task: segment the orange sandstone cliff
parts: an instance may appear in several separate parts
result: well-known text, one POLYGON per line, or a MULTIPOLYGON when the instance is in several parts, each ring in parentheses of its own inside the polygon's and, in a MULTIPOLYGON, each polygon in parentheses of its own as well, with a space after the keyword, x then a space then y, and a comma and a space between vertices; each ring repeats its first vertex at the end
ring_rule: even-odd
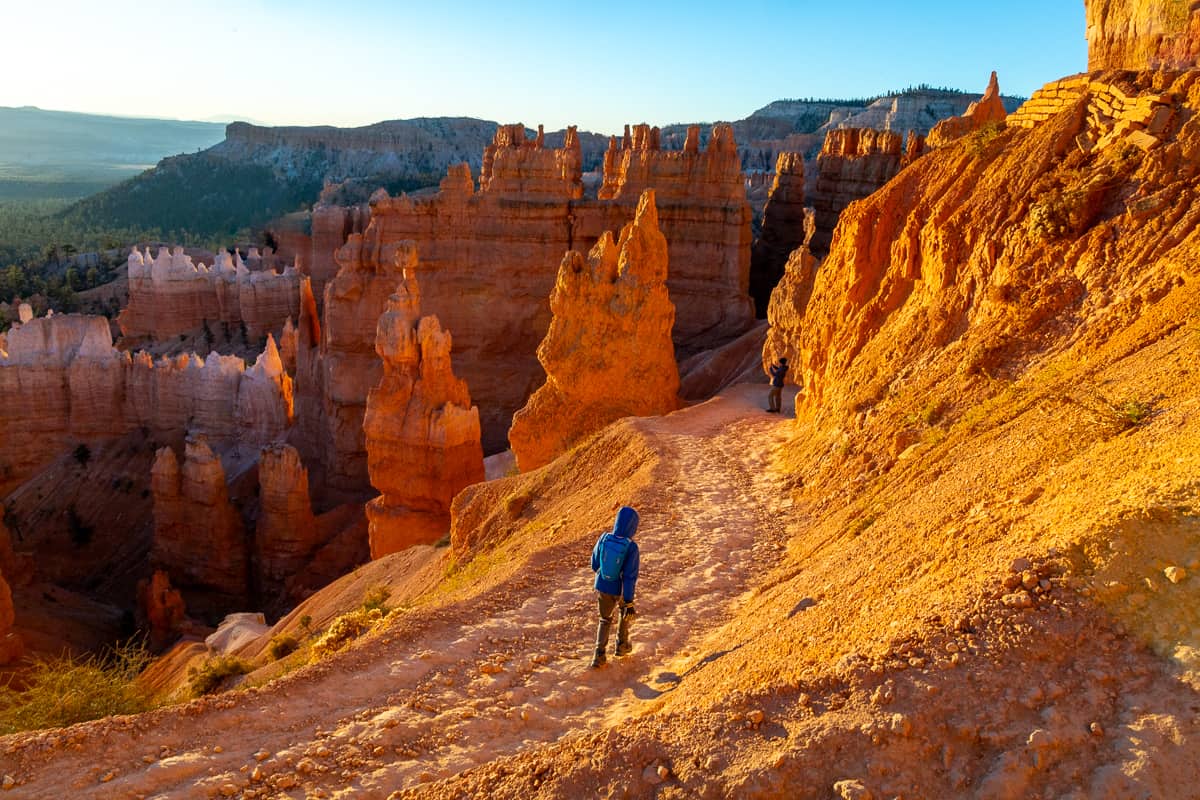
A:
POLYGON ((772 289, 782 277, 784 265, 792 251, 803 243, 805 211, 805 181, 804 162, 802 153, 784 152, 779 154, 772 183, 763 213, 761 235, 755 240, 751 254, 750 290, 759 316, 764 318, 772 289))
POLYGON ((939 122, 930 132, 926 138, 926 144, 931 148, 941 147, 967 134, 993 124, 1002 124, 1008 115, 1000 94, 997 74, 993 71, 984 94, 979 101, 972 103, 963 115, 948 118, 939 122))
POLYGON ((375 559, 413 545, 433 543, 449 532, 451 499, 465 486, 485 480, 478 411, 471 403, 466 383, 454 376, 451 367, 451 335, 442 330, 436 316, 421 317, 421 297, 416 275, 417 251, 409 242, 397 250, 397 263, 402 269, 401 280, 377 323, 376 350, 383 363, 382 380, 368 395, 364 426, 371 483, 382 493, 367 505, 371 555, 375 559))
POLYGON ((1085 0, 1087 28, 1089 71, 1110 70, 1183 69, 1195 67, 1200 50, 1200 8, 1188 0, 1085 0))
POLYGON ((625 226, 615 242, 610 232, 603 236, 586 258, 576 250, 564 256, 550 301, 553 318, 548 332, 538 349, 538 357, 547 374, 546 381, 515 416, 508 437, 520 468, 525 472, 546 464, 581 440, 623 417, 666 414, 678 407, 679 377, 670 333, 677 313, 666 289, 668 243, 659 228, 653 189, 642 193, 634 220, 625 226))

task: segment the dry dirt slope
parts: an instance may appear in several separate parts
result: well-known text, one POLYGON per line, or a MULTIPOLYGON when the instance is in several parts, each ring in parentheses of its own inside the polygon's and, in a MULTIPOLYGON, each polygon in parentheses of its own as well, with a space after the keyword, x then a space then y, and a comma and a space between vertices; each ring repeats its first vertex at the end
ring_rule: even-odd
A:
POLYGON ((784 533, 780 513, 792 500, 766 462, 785 434, 785 422, 760 410, 761 387, 747 387, 669 417, 621 422, 574 455, 527 479, 509 479, 509 484, 548 479, 560 491, 538 486, 518 524, 536 536, 522 541, 519 534, 501 551, 485 550, 456 594, 401 613, 399 622, 355 651, 261 690, 237 693, 133 718, 89 724, 64 732, 9 738, 1 769, 18 780, 17 796, 205 796, 221 792, 273 794, 292 783, 295 795, 385 796, 393 790, 452 775, 482 762, 606 727, 629 717, 667 688, 661 683, 680 657, 730 615, 730 605, 783 553, 784 533), (635 654, 595 673, 585 667, 595 618, 586 559, 596 531, 623 501, 642 509, 643 576, 635 654))

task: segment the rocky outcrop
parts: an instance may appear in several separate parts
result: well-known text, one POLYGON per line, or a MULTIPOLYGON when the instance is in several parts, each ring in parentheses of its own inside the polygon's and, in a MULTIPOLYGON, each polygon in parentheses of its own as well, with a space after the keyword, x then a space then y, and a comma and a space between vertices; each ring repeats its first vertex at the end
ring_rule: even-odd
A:
POLYGON ((117 436, 141 427, 163 437, 193 430, 217 441, 242 441, 258 447, 284 435, 293 417, 292 380, 282 371, 282 363, 269 336, 267 349, 250 370, 239 357, 214 355, 204 358, 191 354, 153 361, 147 353, 131 354, 114 349, 107 321, 102 317, 61 315, 32 319, 10 331, 6 351, 0 352, 0 392, 7 400, 0 408, 0 493, 5 492, 76 443, 117 436))
POLYGON ((152 651, 159 651, 174 641, 180 631, 186 617, 186 604, 180 592, 172 587, 167 573, 161 570, 155 570, 150 578, 139 581, 137 589, 139 614, 148 634, 148 645, 152 651))
MULTIPOLYGON (((814 287, 818 264, 810 249, 810 243, 815 231, 815 215, 811 209, 806 209, 804 225, 806 232, 802 245, 792 252, 785 266, 784 275, 772 293, 768 311, 769 327, 765 345, 761 351, 759 368, 765 373, 766 369, 781 357, 786 357, 791 365, 797 364, 801 355, 797 341, 814 287)), ((788 377, 795 382, 794 368, 788 377)))
POLYGON ((373 325, 399 280, 396 252, 402 241, 411 240, 419 247, 422 308, 454 333, 456 371, 466 380, 479 407, 485 453, 503 450, 512 415, 543 380, 535 352, 550 323, 549 296, 564 251, 588 251, 606 231, 618 230, 633 217, 642 188, 656 188, 659 217, 672 259, 667 285, 679 311, 674 331, 677 350, 685 355, 721 344, 743 332, 754 318, 748 293, 750 214, 731 130, 717 125, 706 148, 700 148, 698 131, 683 152, 662 151, 648 126, 636 126, 622 144, 613 143, 606 157, 601 200, 580 199, 575 141, 568 135, 562 148, 551 150, 517 132, 519 127, 498 130, 478 192, 465 165, 450 169, 435 197, 374 197, 371 223, 360 237, 352 234, 337 256, 342 271, 326 287, 321 361, 325 422, 323 463, 332 485, 352 489, 366 488, 366 454, 361 432, 367 392, 380 378, 373 325))
POLYGON ((980 100, 971 104, 963 115, 948 118, 938 123, 929 134, 925 143, 931 148, 944 146, 974 131, 979 130, 989 125, 1002 125, 1008 115, 1000 94, 997 75, 993 70, 986 91, 980 100))
POLYGON ((750 288, 758 316, 765 318, 771 291, 782 277, 784 265, 790 253, 804 241, 805 199, 805 182, 804 161, 801 153, 780 153, 776 163, 774 177, 763 213, 762 232, 754 244, 751 255, 750 288))
POLYGON ((678 407, 679 379, 671 336, 676 311, 667 291, 668 245, 658 225, 654 191, 643 192, 633 221, 625 226, 615 242, 610 232, 603 236, 586 258, 576 250, 565 254, 551 298, 552 322, 537 354, 546 372, 546 381, 515 416, 509 434, 510 445, 523 472, 544 465, 584 438, 622 417, 666 414, 678 407))
MULTIPOLYGON (((844 209, 851 203, 872 194, 894 177, 901 169, 904 156, 905 141, 898 133, 870 129, 849 129, 830 130, 817 161, 817 177, 811 203, 816 212, 816 230, 811 247, 818 255, 828 251, 834 229, 844 209)), ((913 137, 907 144, 910 149, 921 147, 920 137, 913 137)))
POLYGON ((195 264, 180 246, 169 253, 164 246, 155 258, 134 248, 128 259, 129 303, 117 319, 123 334, 132 337, 165 338, 196 331, 208 326, 211 331, 220 325, 238 332, 243 324, 250 342, 280 330, 286 317, 298 317, 298 272, 290 266, 276 272, 277 262, 269 248, 262 254, 252 247, 245 262, 237 252, 231 257, 226 250, 219 252, 211 266, 195 264))
POLYGON ((485 480, 478 409, 472 407, 466 383, 454 376, 451 366, 451 333, 443 331, 436 317, 421 317, 421 296, 416 276, 417 252, 410 242, 397 249, 397 265, 402 267, 401 281, 378 320, 376 348, 383 365, 381 381, 369 394, 364 422, 370 479, 381 494, 367 505, 372 559, 415 545, 435 542, 449 531, 451 499, 465 486, 485 480))
POLYGON ((152 489, 154 501, 154 531, 151 560, 153 566, 164 571, 186 594, 190 606, 209 610, 244 603, 247 598, 249 562, 242 519, 229 500, 225 473, 220 460, 202 439, 188 437, 182 468, 172 448, 166 446, 158 451, 152 471, 152 489))
POLYGON ((284 444, 274 444, 262 449, 258 466, 260 511, 255 533, 254 546, 259 591, 264 598, 283 594, 288 578, 299 572, 324 542, 320 537, 310 499, 308 475, 295 448, 284 444))
POLYGON ((1006 365, 1054 345, 1061 331, 1079 331, 1083 339, 1104 339, 1183 279, 1198 230, 1194 201, 1197 170, 1189 155, 1200 142, 1195 129, 1181 123, 1200 103, 1198 72, 1127 75, 1120 90, 1127 108, 1167 108, 1157 135, 1093 114, 1097 97, 1087 79, 1059 112, 1032 126, 1007 126, 984 153, 953 145, 921 158, 880 191, 845 211, 830 252, 813 279, 803 269, 780 285, 773 297, 768 355, 791 354, 797 378, 806 388, 799 411, 857 421, 906 382, 957 380, 967 385, 974 376, 1002 375, 1006 365))
POLYGON ((0 504, 0 665, 9 663, 21 657, 24 651, 23 643, 19 635, 12 630, 16 618, 12 595, 9 583, 13 576, 16 562, 13 552, 10 532, 5 524, 5 508, 0 504))
POLYGON ((1086 13, 1089 71, 1163 69, 1176 70, 1195 68, 1200 50, 1200 7, 1188 0, 1085 0, 1086 13))

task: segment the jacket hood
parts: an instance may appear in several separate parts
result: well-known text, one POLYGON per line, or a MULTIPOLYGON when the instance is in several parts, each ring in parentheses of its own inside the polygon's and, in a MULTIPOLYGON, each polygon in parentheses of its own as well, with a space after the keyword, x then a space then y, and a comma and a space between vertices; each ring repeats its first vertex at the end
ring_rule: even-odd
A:
POLYGON ((635 535, 637 531, 639 520, 639 516, 634 508, 627 506, 623 506, 617 513, 616 519, 612 530, 613 534, 619 536, 632 539, 635 535))

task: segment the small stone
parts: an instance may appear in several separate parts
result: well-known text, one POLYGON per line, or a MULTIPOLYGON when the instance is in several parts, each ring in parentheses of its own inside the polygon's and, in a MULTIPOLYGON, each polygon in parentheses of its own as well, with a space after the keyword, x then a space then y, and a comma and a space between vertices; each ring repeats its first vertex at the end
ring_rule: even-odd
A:
POLYGON ((3 780, 4 781, 0 785, 5 791, 13 789, 16 785, 15 779, 10 775, 5 774, 3 780))
POLYGON ((106 783, 112 781, 116 776, 116 771, 110 771, 104 775, 99 779, 101 783, 106 783))
POLYGON ((226 783, 221 786, 220 791, 221 796, 231 797, 238 793, 238 787, 231 783, 226 783))
POLYGON ((263 770, 258 766, 256 766, 250 776, 251 780, 257 782, 263 780, 264 776, 263 770))
POLYGON ((289 789, 295 787, 298 782, 297 778, 291 774, 283 774, 278 776, 275 782, 275 787, 279 789, 289 789))
POLYGON ((666 781, 670 777, 670 772, 668 768, 664 765, 659 765, 656 771, 658 776, 662 781, 666 781))
POLYGON ((893 715, 890 721, 890 728, 892 732, 900 735, 906 737, 911 733, 912 727, 912 723, 905 715, 897 713, 893 715))
POLYGON ((214 753, 223 753, 224 749, 221 745, 215 745, 212 749, 214 753))
POLYGON ((501 665, 489 662, 486 662, 480 666, 479 671, 484 674, 497 674, 503 672, 503 668, 501 665))
POLYGON ((642 779, 651 785, 657 785, 662 783, 664 779, 660 776, 659 769, 660 765, 656 762, 647 766, 643 771, 642 779))
POLYGON ((270 752, 264 749, 260 749, 260 750, 254 753, 253 758, 257 761, 261 762, 265 760, 271 756, 270 752))
POLYGON ((143 763, 150 764, 154 763, 156 759, 153 755, 147 754, 142 757, 143 763))
POLYGON ((376 746, 372 751, 372 755, 379 757, 385 754, 385 748, 382 746, 376 746))
POLYGON ((765 718, 765 714, 762 710, 756 709, 748 713, 748 719, 751 724, 757 725, 762 723, 765 718))
POLYGON ((1019 574, 1027 571, 1031 569, 1032 565, 1029 559, 1022 557, 1014 560, 1010 567, 1011 573, 1019 574))
POLYGON ((1030 571, 1022 572, 1021 579, 1021 585, 1027 590, 1032 590, 1038 585, 1039 579, 1036 573, 1030 571))
POLYGON ((1105 732, 1102 726, 1099 722, 1092 722, 1089 726, 1089 730, 1092 735, 1098 737, 1103 737, 1105 732))
POLYGON ((843 800, 874 800, 874 795, 860 780, 843 780, 835 783, 833 789, 835 795, 843 800))
MULTIPOLYGON (((309 774, 313 772, 315 768, 315 762, 308 758, 302 758, 296 766, 296 769, 303 774, 309 774)), ((375 749, 382 751, 382 747, 375 749)))
POLYGON ((1186 578, 1186 571, 1183 567, 1175 566, 1169 566, 1164 569, 1164 576, 1173 584, 1178 584, 1186 578))

